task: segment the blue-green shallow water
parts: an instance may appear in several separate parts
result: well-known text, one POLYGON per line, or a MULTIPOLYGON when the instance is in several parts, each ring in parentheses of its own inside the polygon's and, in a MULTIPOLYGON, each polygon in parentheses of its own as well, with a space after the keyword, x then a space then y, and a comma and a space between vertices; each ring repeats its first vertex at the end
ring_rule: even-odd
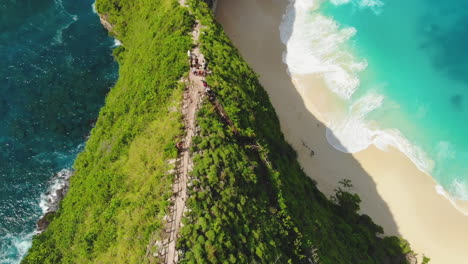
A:
POLYGON ((43 209, 39 205, 56 174, 64 169, 70 168, 103 104, 105 95, 117 78, 117 66, 111 55, 112 40, 100 24, 97 15, 92 12, 92 0, 73 1, 69 0, 2 0, 0 4, 0 207, 0 264, 17 263, 29 247, 36 222, 43 213, 43 209))
POLYGON ((415 0, 409 1, 397 0, 367 1, 355 0, 345 4, 326 2, 318 11, 337 21, 341 27, 353 27, 358 32, 348 43, 358 59, 366 59, 369 65, 366 70, 360 73, 361 85, 351 98, 355 100, 370 92, 377 92, 385 97, 384 102, 379 108, 369 114, 367 120, 376 120, 381 128, 396 128, 415 145, 420 147, 434 162, 434 166, 430 172, 440 184, 456 198, 468 200, 468 45, 468 2, 461 0, 415 0))

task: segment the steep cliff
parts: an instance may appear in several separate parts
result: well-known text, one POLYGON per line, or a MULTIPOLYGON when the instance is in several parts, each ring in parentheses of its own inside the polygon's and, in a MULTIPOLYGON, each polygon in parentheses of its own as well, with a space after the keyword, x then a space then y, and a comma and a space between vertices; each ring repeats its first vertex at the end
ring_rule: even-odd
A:
POLYGON ((303 172, 296 160, 296 154, 284 139, 274 110, 256 75, 240 56, 213 17, 211 11, 204 1, 188 0, 185 8, 176 0, 144 0, 136 1, 98 0, 96 6, 123 45, 115 50, 114 55, 120 66, 119 81, 109 94, 84 151, 78 157, 68 193, 46 231, 35 237, 32 248, 22 263, 159 263, 168 261, 167 244, 177 238, 177 262, 187 263, 404 263, 410 250, 404 241, 394 237, 381 238, 382 228, 374 224, 368 216, 357 214, 360 198, 346 191, 350 183, 345 181, 332 200, 327 199, 303 172), (196 91, 196 117, 189 145, 187 139, 188 131, 186 107, 190 107, 190 91, 201 82, 190 73, 187 50, 202 52, 210 73, 206 78, 206 85, 211 89, 196 91), (187 191, 181 199, 184 207, 182 222, 173 235, 172 213, 180 190, 173 187, 180 182, 180 157, 189 152, 190 168, 186 181, 187 191))

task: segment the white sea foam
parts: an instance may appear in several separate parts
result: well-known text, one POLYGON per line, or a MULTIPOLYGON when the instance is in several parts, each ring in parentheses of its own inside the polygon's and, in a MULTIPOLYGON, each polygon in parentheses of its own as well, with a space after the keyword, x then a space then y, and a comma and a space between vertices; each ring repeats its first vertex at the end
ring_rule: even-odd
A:
POLYGON ((98 14, 96 7, 96 3, 94 2, 92 5, 92 9, 93 13, 98 14))
POLYGON ((326 135, 329 142, 340 151, 352 153, 360 151, 367 148, 372 142, 375 135, 374 131, 369 128, 365 121, 365 116, 377 108, 381 106, 383 100, 383 96, 376 94, 370 94, 357 101, 351 106, 349 111, 343 120, 335 120, 330 122, 326 135))
MULTIPOLYGON (((300 0, 290 0, 290 4, 284 16, 280 27, 281 39, 287 48, 282 60, 288 65, 289 72, 294 75, 313 74, 320 76, 331 91, 349 103, 348 112, 341 114, 333 115, 334 119, 325 119, 328 127, 326 136, 330 144, 340 151, 354 153, 366 149, 372 144, 382 150, 387 150, 389 146, 394 147, 411 159, 418 169, 429 174, 433 172, 435 163, 422 149, 411 142, 397 129, 380 129, 377 123, 369 123, 367 116, 373 111, 379 108, 385 100, 384 96, 374 92, 369 93, 361 98, 351 98, 360 85, 358 74, 366 68, 367 64, 365 60, 359 60, 346 50, 346 43, 358 32, 353 28, 341 28, 337 22, 330 18, 316 12, 322 1, 300 0)), ((455 180, 450 184, 446 186, 448 191, 438 184, 435 191, 449 200, 451 204, 461 212, 468 216, 468 210, 462 202, 468 200, 468 182, 460 180, 455 180)), ((379 0, 329 0, 332 4, 339 5, 351 4, 361 9, 370 8, 377 16, 383 9, 384 3, 379 0)), ((436 145, 435 156, 436 160, 454 159, 456 155, 454 148, 448 141, 441 141, 436 145)), ((427 112, 427 106, 421 106, 418 110, 418 116, 423 117, 427 112)))
POLYGON ((434 162, 430 159, 422 149, 416 146, 403 136, 400 131, 396 129, 382 130, 376 126, 372 126, 366 119, 367 115, 382 105, 384 98, 381 94, 371 93, 364 96, 351 105, 350 109, 344 120, 337 120, 330 123, 326 135, 328 142, 337 149, 343 152, 351 153, 355 153, 365 149, 372 145, 374 145, 382 150, 387 150, 390 145, 408 156, 417 167, 424 172, 429 173, 434 169, 434 162))
POLYGON ((288 65, 289 71, 293 74, 317 74, 323 76, 324 81, 333 92, 344 99, 349 99, 358 87, 360 83, 357 74, 368 66, 366 61, 358 61, 351 53, 344 51, 346 42, 356 34, 356 29, 349 27, 341 29, 336 21, 313 11, 320 6, 316 2, 308 0, 298 0, 290 4, 280 26, 280 30, 282 42, 287 46, 287 52, 283 55, 284 62, 288 65))
MULTIPOLYGON (((331 18, 314 11, 319 8, 321 2, 306 0, 291 0, 280 27, 281 39, 287 47, 287 51, 283 56, 284 61, 288 66, 290 73, 295 74, 315 74, 321 76, 330 90, 350 103, 348 111, 340 120, 328 120, 327 140, 337 149, 344 152, 354 153, 366 149, 372 144, 383 150, 393 146, 405 154, 416 164, 419 169, 428 173, 434 168, 434 162, 419 147, 415 146, 397 130, 382 130, 376 125, 371 125, 366 119, 369 113, 380 107, 385 97, 377 93, 370 93, 351 102, 351 97, 360 85, 358 74, 367 67, 367 62, 357 58, 347 51, 346 43, 357 33, 356 29, 351 27, 341 28, 339 24, 331 18)), ((352 3, 363 8, 382 7, 384 3, 378 0, 361 0, 357 1, 343 0, 329 0, 334 4, 339 5, 352 3)))
MULTIPOLYGON (((58 210, 59 203, 68 190, 68 184, 69 180, 72 175, 72 171, 69 169, 63 169, 54 176, 51 180, 47 192, 41 195, 40 198, 39 205, 42 211, 42 215, 46 214, 46 213, 58 210)), ((10 234, 0 238, 0 240, 10 241, 11 245, 4 252, 0 252, 0 264, 6 263, 11 264, 20 263, 23 257, 25 256, 32 244, 32 237, 40 232, 36 230, 32 232, 17 234, 14 235, 10 234)))
POLYGON ((47 193, 41 195, 39 205, 42 210, 43 214, 49 212, 58 210, 58 206, 60 201, 63 197, 68 189, 68 184, 69 180, 72 175, 72 171, 69 169, 63 169, 55 175, 51 180, 47 193))
POLYGON ((114 39, 114 43, 112 47, 117 47, 122 45, 122 42, 119 40, 115 38, 114 39))
POLYGON ((71 21, 68 22, 61 27, 57 30, 54 38, 54 42, 55 44, 59 44, 63 43, 63 32, 68 29, 71 25, 77 21, 78 21, 78 17, 77 15, 73 15, 69 13, 68 12, 63 5, 63 4, 62 0, 55 0, 55 3, 58 8, 60 12, 62 12, 70 18, 71 18, 71 21))
POLYGON ((330 0, 331 3, 337 6, 348 4, 352 3, 354 7, 355 6, 361 9, 371 9, 376 15, 380 14, 383 10, 384 3, 380 0, 330 0))
POLYGON ((4 252, 0 252, 0 264, 17 264, 21 262, 21 260, 26 254, 32 244, 32 238, 35 233, 27 233, 25 234, 20 234, 16 235, 8 234, 0 238, 0 240, 7 241, 11 241, 11 246, 7 248, 4 252))
POLYGON ((374 8, 379 7, 379 8, 384 6, 384 3, 382 1, 378 0, 362 0, 358 2, 361 7, 369 7, 374 8))
MULTIPOLYGON (((467 192, 468 186, 464 185, 459 185, 460 190, 462 190, 465 199, 460 198, 456 198, 457 194, 455 194, 455 197, 450 194, 440 185, 436 185, 435 189, 437 193, 445 198, 450 201, 450 202, 457 210, 465 215, 468 215, 468 210, 467 212, 466 208, 462 208, 457 202, 457 200, 464 200, 464 201, 468 200, 468 194, 467 192)), ((453 184, 458 185, 457 181, 455 180, 453 184)))
POLYGON ((330 0, 331 3, 338 6, 341 5, 347 4, 351 2, 351 0, 330 0))
POLYGON ((55 37, 54 35, 54 40, 56 44, 60 44, 63 43, 63 32, 66 30, 74 23, 78 20, 78 16, 74 15, 73 15, 69 18, 73 19, 66 24, 59 28, 56 32, 55 37))

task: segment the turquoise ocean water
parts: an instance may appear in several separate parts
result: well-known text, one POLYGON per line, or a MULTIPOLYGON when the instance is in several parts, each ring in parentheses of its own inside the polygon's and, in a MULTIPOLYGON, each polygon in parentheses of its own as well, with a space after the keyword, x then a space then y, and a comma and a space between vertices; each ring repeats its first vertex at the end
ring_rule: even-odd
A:
POLYGON ((117 66, 111 55, 114 40, 108 37, 92 7, 93 0, 72 1, 68 0, 0 0, 0 209, 0 264, 17 263, 29 248, 36 222, 48 208, 57 188, 64 179, 70 175, 70 168, 77 154, 81 149, 103 103, 105 95, 117 78, 117 66))
MULTIPOLYGON (((346 117, 339 120, 330 120, 331 130, 342 144, 338 149, 348 152, 357 152, 372 144, 382 147, 390 145, 395 146, 411 158, 418 167, 432 175, 439 184, 438 191, 442 193, 443 189, 456 199, 468 200, 468 27, 468 2, 460 0, 437 1, 433 0, 341 0, 317 1, 297 0, 291 4, 281 27, 283 40, 288 46, 285 61, 292 73, 301 74, 316 73, 322 75, 329 87, 347 107, 346 117)), ((331 144, 337 143, 330 137, 331 144)))

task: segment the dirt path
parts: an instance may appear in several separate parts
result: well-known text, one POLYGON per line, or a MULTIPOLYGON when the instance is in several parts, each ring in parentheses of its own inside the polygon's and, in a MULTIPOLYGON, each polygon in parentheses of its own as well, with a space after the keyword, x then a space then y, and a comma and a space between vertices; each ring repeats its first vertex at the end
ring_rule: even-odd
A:
MULTIPOLYGON (((181 227, 181 222, 185 208, 185 202, 188 196, 187 191, 187 185, 193 165, 190 149, 193 137, 196 133, 196 124, 195 120, 197 111, 200 105, 204 89, 201 81, 202 77, 196 76, 192 73, 190 73, 188 84, 184 93, 182 106, 183 118, 186 131, 186 135, 182 143, 182 147, 180 151, 177 171, 175 181, 173 185, 174 199, 175 197, 173 208, 171 208, 172 216, 168 223, 170 232, 169 241, 165 263, 170 264, 177 263, 178 259, 176 248, 176 244, 179 231, 181 227)), ((198 48, 191 51, 200 56, 198 48)))
MULTIPOLYGON (((179 254, 176 247, 179 235, 179 231, 182 227, 182 219, 186 210, 185 204, 188 197, 187 187, 191 178, 190 174, 193 168, 193 163, 190 151, 193 137, 197 134, 196 127, 196 114, 205 95, 204 77, 193 74, 191 67, 188 77, 180 80, 186 84, 186 88, 183 95, 182 108, 182 115, 186 133, 185 136, 179 145, 179 154, 176 161, 175 178, 173 185, 173 195, 170 200, 172 204, 169 208, 169 213, 165 216, 166 224, 165 229, 159 240, 152 239, 147 249, 146 256, 151 263, 161 262, 167 264, 173 264, 178 263, 179 254)), ((198 46, 198 42, 201 28, 200 22, 197 20, 191 33, 193 41, 195 47, 190 51, 192 57, 196 56, 200 65, 205 59, 198 46)), ((179 0, 181 6, 187 7, 186 0, 179 0)), ((218 107, 222 113, 224 114, 222 107, 218 107)), ((211 100, 214 105, 217 100, 211 100)))
MULTIPOLYGON (((164 263, 171 264, 178 262, 178 254, 176 247, 179 231, 182 226, 181 222, 185 209, 185 203, 188 196, 187 189, 187 185, 190 179, 190 173, 193 168, 193 163, 190 151, 193 136, 196 134, 196 113, 201 104, 204 93, 204 87, 202 81, 204 78, 196 75, 190 71, 188 80, 184 80, 187 85, 183 96, 182 111, 186 134, 182 142, 182 146, 179 152, 179 156, 177 164, 175 181, 173 185, 173 205, 170 209, 170 213, 166 229, 169 234, 167 243, 164 243, 162 250, 164 257, 164 263)), ((201 27, 198 20, 192 33, 194 44, 197 44, 201 27)), ((192 56, 197 56, 200 62, 205 60, 197 45, 195 48, 191 50, 192 56)), ((180 0, 181 5, 185 6, 185 0, 180 0)))

